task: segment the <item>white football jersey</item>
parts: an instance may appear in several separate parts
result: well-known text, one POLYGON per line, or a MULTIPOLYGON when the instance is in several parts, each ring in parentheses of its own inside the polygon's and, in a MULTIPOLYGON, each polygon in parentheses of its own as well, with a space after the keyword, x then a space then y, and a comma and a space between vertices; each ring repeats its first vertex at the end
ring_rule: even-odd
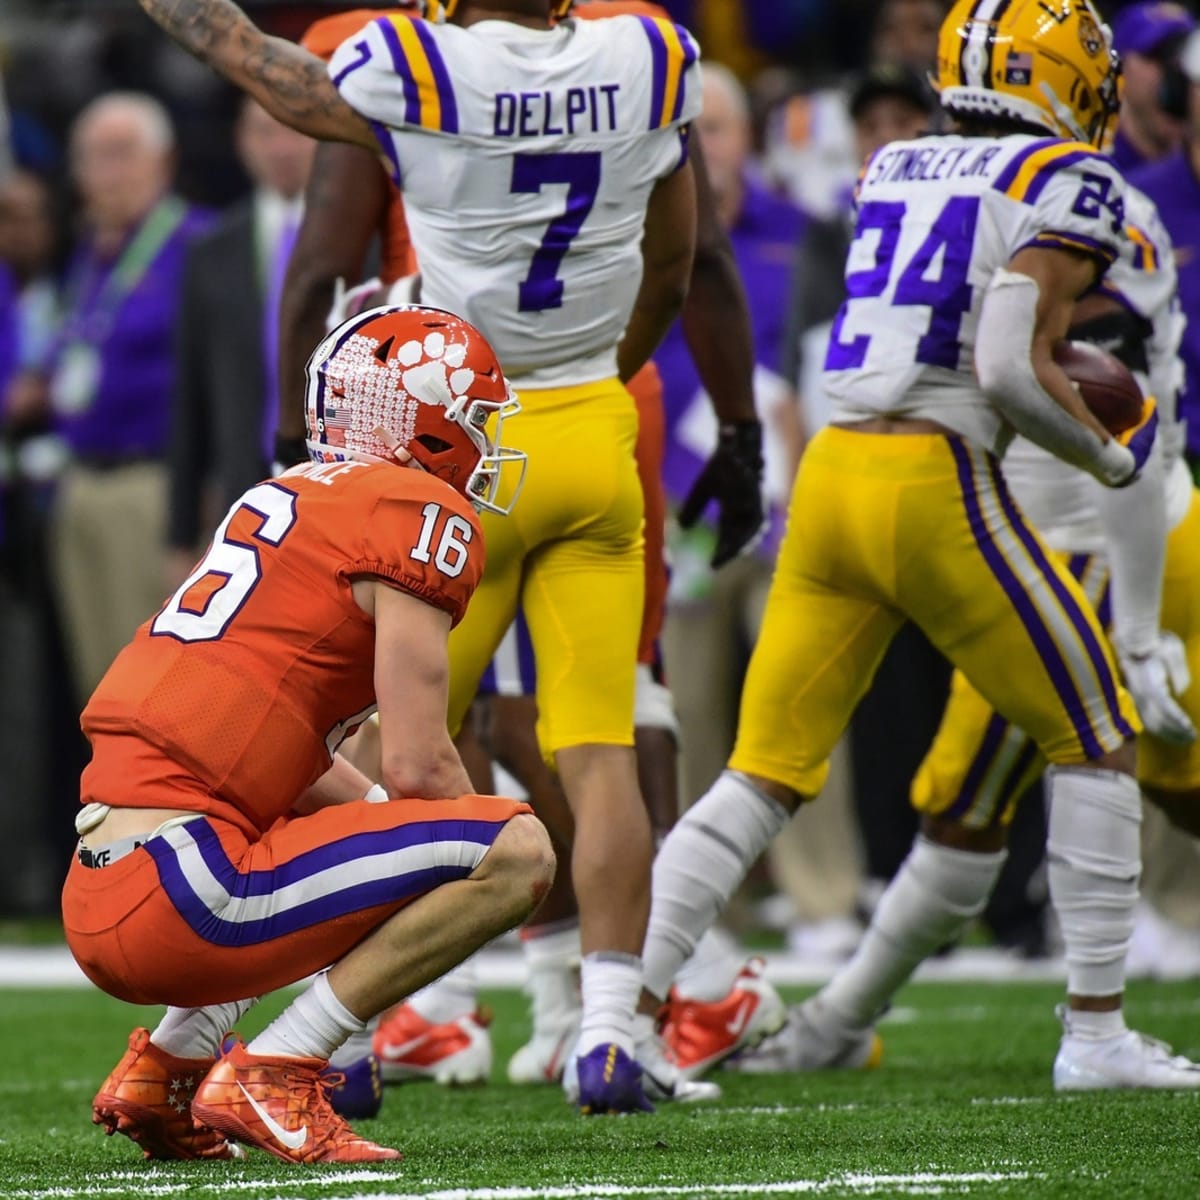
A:
MULTIPOLYGON (((1176 418, 1176 399, 1183 382, 1183 368, 1178 351, 1185 322, 1179 308, 1173 244, 1151 199, 1127 184, 1125 196, 1125 219, 1128 241, 1102 282, 1099 289, 1151 326, 1146 345, 1147 370, 1134 372, 1144 393, 1154 396, 1160 414, 1159 439, 1165 456, 1168 527, 1173 527, 1186 513, 1191 497, 1191 478, 1181 456, 1183 440, 1176 418)), ((1105 535, 1097 501, 1102 485, 1085 472, 1069 465, 1024 438, 1017 437, 1004 458, 1003 473, 1018 504, 1053 549, 1071 553, 1104 553, 1105 535)))
POLYGON ((551 30, 536 30, 493 19, 462 28, 390 13, 373 21, 339 48, 328 69, 343 98, 369 121, 404 193, 408 223, 421 273, 421 302, 457 312, 485 332, 509 376, 529 387, 579 384, 616 375, 616 347, 629 319, 641 280, 641 242, 647 201, 656 182, 680 167, 686 158, 686 127, 702 106, 697 47, 686 31, 665 20, 632 16, 564 22, 551 30))
POLYGON ((858 189, 856 231, 846 265, 847 298, 835 320, 825 366, 825 390, 832 402, 831 420, 847 422, 886 414, 935 420, 990 451, 1002 455, 1013 430, 978 387, 973 365, 976 334, 984 292, 994 275, 1023 247, 1038 246, 1084 250, 1108 265, 1119 256, 1125 244, 1122 176, 1107 159, 1086 144, 1024 135, 988 139, 948 134, 888 144, 865 165, 858 189))

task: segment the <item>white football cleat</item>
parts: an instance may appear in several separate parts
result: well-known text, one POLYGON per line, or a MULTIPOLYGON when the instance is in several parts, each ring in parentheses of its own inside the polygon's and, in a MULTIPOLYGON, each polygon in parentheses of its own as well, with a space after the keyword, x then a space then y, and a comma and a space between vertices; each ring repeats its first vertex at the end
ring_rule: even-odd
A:
POLYGON ((1115 1037, 1099 1040, 1084 1039, 1071 1034, 1070 1011, 1066 1005, 1059 1005, 1055 1012, 1063 1024, 1064 1032, 1052 1071, 1055 1091, 1135 1089, 1200 1089, 1200 1065, 1178 1055, 1173 1055, 1169 1046, 1158 1040, 1133 1030, 1127 1030, 1115 1037))
POLYGON ((509 1082, 519 1085, 559 1083, 579 1036, 581 1012, 576 1010, 557 1026, 541 1030, 535 1030, 531 1040, 517 1050, 506 1065, 509 1082))
POLYGON ((373 1047, 380 1064, 383 1083, 395 1083, 419 1079, 430 1079, 442 1085, 465 1085, 487 1082, 492 1066, 492 1045, 487 1026, 491 1021, 490 1013, 479 1011, 442 1024, 434 1024, 424 1019, 408 1004, 401 1004, 384 1014, 374 1035, 373 1047))
POLYGON ((876 1068, 882 1060, 883 1044, 872 1025, 862 1029, 847 1029, 831 1022, 816 997, 789 1008, 786 1022, 779 1031, 763 1040, 757 1048, 747 1050, 727 1064, 729 1068, 748 1073, 775 1073, 829 1069, 857 1070, 876 1068))

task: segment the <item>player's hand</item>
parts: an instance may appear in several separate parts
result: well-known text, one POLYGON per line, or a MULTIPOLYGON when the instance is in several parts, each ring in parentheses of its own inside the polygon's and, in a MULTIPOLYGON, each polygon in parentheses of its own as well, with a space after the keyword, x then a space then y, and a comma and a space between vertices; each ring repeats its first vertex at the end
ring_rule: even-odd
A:
POLYGON ((763 457, 761 423, 755 420, 723 424, 720 428, 717 447, 684 500, 677 519, 683 528, 690 528, 699 519, 710 500, 715 500, 718 507, 718 537, 711 565, 717 569, 736 556, 753 548, 765 531, 766 522, 762 494, 763 457))
POLYGON ((1158 428, 1158 413, 1154 398, 1148 397, 1144 402, 1142 418, 1138 425, 1117 436, 1116 440, 1133 454, 1135 468, 1131 475, 1117 486, 1126 486, 1137 478, 1150 454, 1153 447, 1158 428))
POLYGON ((1118 655, 1126 684, 1134 699, 1147 732, 1167 742, 1184 745, 1196 740, 1197 730, 1175 698, 1187 691, 1191 683, 1185 648, 1180 639, 1173 633, 1161 632, 1152 648, 1146 653, 1134 655, 1118 649, 1118 655))
POLYGON ((276 432, 274 443, 274 451, 270 474, 275 477, 292 467, 310 461, 305 438, 301 437, 286 437, 276 432))

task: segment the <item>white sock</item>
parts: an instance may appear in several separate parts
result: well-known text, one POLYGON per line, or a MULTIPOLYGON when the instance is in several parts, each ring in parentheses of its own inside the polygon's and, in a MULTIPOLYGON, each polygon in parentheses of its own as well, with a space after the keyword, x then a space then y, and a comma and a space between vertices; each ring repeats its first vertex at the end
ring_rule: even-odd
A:
POLYGON ((441 977, 409 997, 407 1003, 425 1020, 433 1024, 444 1024, 473 1013, 477 1007, 477 973, 473 958, 466 960, 441 977))
POLYGON ((1098 1012, 1070 1010, 1067 1016, 1067 1031, 1069 1036, 1091 1041, 1107 1040, 1122 1035, 1127 1029, 1122 1008, 1098 1012))
POLYGON ((751 785, 743 775, 726 770, 700 800, 688 810, 670 832, 654 860, 651 913, 644 953, 647 990, 660 999, 665 998, 669 985, 685 960, 693 954, 699 938, 716 920, 754 862, 786 822, 788 815, 783 807, 751 785))
POLYGON ((816 1006, 844 1028, 857 1029, 870 1025, 923 959, 960 933, 966 924, 983 910, 1008 853, 981 854, 948 848, 918 835, 912 850, 877 904, 871 923, 854 955, 815 997, 816 1006))
POLYGON ((584 956, 581 965, 581 985, 583 1005, 580 1033, 576 1053, 581 1056, 600 1045, 613 1043, 633 1057, 633 1021, 642 986, 642 960, 636 956, 612 951, 601 951, 584 956))
POLYGON ((528 974, 526 988, 531 1000, 531 1013, 534 1037, 543 1032, 557 1034, 565 1023, 575 1018, 581 1006, 579 977, 581 953, 578 920, 572 920, 543 927, 528 927, 522 935, 522 949, 528 974))
POLYGON ((354 1033, 331 1054, 329 1060, 331 1066, 338 1068, 347 1067, 372 1054, 374 1033, 378 1025, 378 1016, 368 1021, 362 1031, 354 1033))
POLYGON ((674 980, 675 989, 680 996, 704 1002, 715 1002, 724 998, 729 992, 746 959, 746 955, 730 935, 715 925, 708 929, 701 937, 692 956, 681 967, 674 980))
POLYGON ((247 1047, 250 1053, 257 1055, 328 1059, 349 1037, 364 1030, 367 1023, 354 1016, 336 997, 324 971, 261 1033, 247 1047))
POLYGON ((1132 933, 1140 872, 1141 795, 1134 778, 1114 771, 1080 768, 1056 768, 1051 771, 1047 853, 1050 895, 1058 917, 1065 946, 1068 994, 1083 996, 1111 996, 1124 991, 1125 959, 1132 933))
POLYGON ((151 1035, 151 1042, 167 1053, 180 1058, 209 1058, 218 1055, 222 1038, 232 1031, 243 1015, 257 1002, 257 997, 247 1000, 194 1008, 169 1007, 151 1035))

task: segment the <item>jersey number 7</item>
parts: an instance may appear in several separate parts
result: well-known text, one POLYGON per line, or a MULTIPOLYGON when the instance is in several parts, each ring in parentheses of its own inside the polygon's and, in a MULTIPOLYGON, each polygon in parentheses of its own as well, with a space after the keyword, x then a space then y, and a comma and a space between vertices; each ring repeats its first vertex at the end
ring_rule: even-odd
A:
POLYGON ((563 307, 564 284, 557 274, 574 238, 578 235, 595 202, 601 179, 601 152, 568 152, 534 153, 514 153, 511 193, 539 193, 545 185, 567 185, 566 205, 563 214, 551 221, 532 260, 529 272, 519 286, 518 307, 520 312, 534 312, 563 307))

